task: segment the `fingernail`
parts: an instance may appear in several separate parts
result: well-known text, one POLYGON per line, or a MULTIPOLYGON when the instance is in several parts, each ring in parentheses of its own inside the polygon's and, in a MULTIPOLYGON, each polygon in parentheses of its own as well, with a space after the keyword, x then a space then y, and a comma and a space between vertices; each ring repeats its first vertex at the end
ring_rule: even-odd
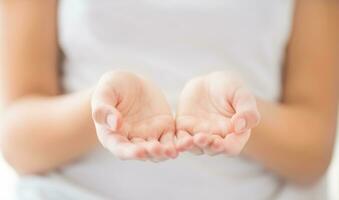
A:
POLYGON ((236 119, 235 126, 235 131, 237 132, 241 132, 244 128, 245 130, 246 124, 246 123, 245 119, 241 118, 237 120, 236 119))
POLYGON ((107 123, 108 125, 112 130, 116 130, 117 126, 117 119, 116 115, 110 114, 107 116, 107 123))

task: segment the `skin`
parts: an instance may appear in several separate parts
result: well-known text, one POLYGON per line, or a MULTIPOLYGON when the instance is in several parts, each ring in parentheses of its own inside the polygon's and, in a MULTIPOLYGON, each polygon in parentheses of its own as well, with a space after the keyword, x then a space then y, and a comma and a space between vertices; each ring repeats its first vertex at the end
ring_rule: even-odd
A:
POLYGON ((0 0, 0 40, 0 93, 3 110, 0 123, 1 133, 1 149, 7 161, 21 174, 44 173, 55 169, 88 153, 100 142, 116 156, 123 159, 160 160, 172 158, 166 149, 173 149, 172 130, 176 129, 176 147, 177 151, 188 150, 198 154, 204 152, 212 155, 219 154, 233 155, 239 153, 252 131, 251 138, 243 149, 243 155, 254 159, 287 181, 304 184, 312 183, 324 174, 330 162, 334 141, 338 96, 337 91, 338 79, 337 64, 338 40, 336 27, 338 0, 297 0, 296 4, 293 29, 286 53, 282 98, 280 102, 269 102, 263 99, 256 98, 246 90, 240 79, 230 77, 228 72, 218 72, 202 76, 190 81, 181 94, 176 119, 172 120, 169 116, 168 106, 161 93, 150 81, 133 74, 127 73, 124 79, 111 74, 103 77, 94 88, 64 95, 59 83, 58 64, 57 19, 56 15, 57 5, 55 0, 0 0), (132 130, 154 120, 152 116, 166 116, 152 125, 151 141, 145 131, 138 132, 126 131, 128 126, 132 130), (138 82, 135 94, 124 94, 121 89, 128 83, 138 82), (138 94, 145 101, 134 103, 121 97, 134 96, 138 94), (245 127, 236 132, 237 120, 245 117, 245 127), (208 86, 215 84, 220 93, 207 90, 208 86), (221 127, 214 119, 226 122, 227 126, 221 127), (131 107, 136 115, 129 116, 127 107, 131 107), (105 91, 111 95, 110 89, 116 89, 115 95, 105 96, 105 91), (214 82, 210 76, 218 76, 221 81, 214 82), (111 112, 116 116, 107 121, 107 115, 111 112), (118 79, 122 80, 115 84, 104 84, 118 79), (109 105, 105 111, 100 104, 109 105), (244 103, 240 107, 235 99, 244 103), (203 91, 205 95, 201 98, 199 91, 203 91), (259 120, 259 112, 261 117, 260 125, 256 126, 259 120), (230 97, 235 101, 224 101, 230 97), (153 104, 146 104, 147 100, 151 100, 153 104), (200 124, 199 120, 205 121, 205 125, 200 124), (245 113, 251 113, 249 119, 245 113), (166 120, 170 125, 163 125, 166 120), (171 135, 164 140, 164 135, 171 135), (239 91, 233 90, 236 85, 239 91), (197 109, 189 105, 197 105, 197 109), (152 99, 149 94, 157 98, 152 99))
POLYGON ((181 94, 177 111, 176 122, 176 127, 178 140, 177 145, 180 151, 189 150, 196 154, 206 153, 210 155, 222 154, 229 155, 238 155, 241 151, 249 138, 251 129, 258 124, 260 117, 257 107, 255 97, 246 88, 236 74, 229 72, 216 72, 208 75, 196 78, 187 83, 181 94))
POLYGON ((281 101, 277 103, 269 103, 262 99, 257 98, 258 107, 262 117, 259 126, 253 130, 252 136, 244 150, 244 154, 265 165, 269 169, 286 180, 303 185, 312 183, 321 177, 325 172, 331 160, 335 138, 338 106, 339 66, 339 32, 338 27, 339 11, 339 1, 335 0, 297 0, 291 36, 287 49, 285 63, 281 101))
POLYGON ((177 153, 174 142, 175 132, 175 121, 172 115, 170 107, 160 89, 151 82, 130 72, 114 71, 105 74, 99 82, 92 97, 92 111, 98 137, 102 145, 112 152, 112 154, 121 159, 133 159, 158 161, 176 157, 177 153))
MULTIPOLYGON (((109 150, 117 157, 123 159, 130 159, 158 161, 177 157, 177 151, 193 150, 198 151, 199 147, 210 155, 222 153, 226 155, 238 155, 249 138, 251 128, 257 125, 259 121, 259 114, 254 97, 238 79, 234 74, 226 73, 213 73, 203 78, 198 78, 187 84, 182 93, 175 125, 175 121, 171 113, 170 107, 161 91, 150 82, 130 72, 113 71, 105 74, 99 82, 92 97, 92 110, 98 137, 101 144, 109 150), (175 146, 174 137, 175 130, 177 137, 175 146)), ((199 154, 204 153, 200 150, 199 154)))

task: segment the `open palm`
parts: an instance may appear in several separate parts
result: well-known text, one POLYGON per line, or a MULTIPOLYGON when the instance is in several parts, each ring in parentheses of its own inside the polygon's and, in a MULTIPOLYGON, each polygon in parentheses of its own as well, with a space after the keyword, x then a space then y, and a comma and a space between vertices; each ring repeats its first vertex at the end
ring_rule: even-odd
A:
POLYGON ((220 153, 224 153, 230 155, 235 155, 239 154, 249 138, 251 129, 257 125, 259 120, 259 116, 254 96, 246 89, 244 85, 236 75, 232 73, 220 72, 216 72, 211 74, 193 79, 186 85, 182 92, 178 106, 176 119, 177 139, 177 147, 179 151, 189 150, 195 153, 200 154, 205 152, 212 155, 220 153))
POLYGON ((138 159, 143 160, 148 159, 156 161, 177 157, 177 153, 174 144, 175 123, 169 106, 164 96, 159 89, 149 81, 131 73, 118 71, 106 73, 99 82, 92 97, 92 111, 98 137, 100 142, 117 157, 123 159, 138 159))

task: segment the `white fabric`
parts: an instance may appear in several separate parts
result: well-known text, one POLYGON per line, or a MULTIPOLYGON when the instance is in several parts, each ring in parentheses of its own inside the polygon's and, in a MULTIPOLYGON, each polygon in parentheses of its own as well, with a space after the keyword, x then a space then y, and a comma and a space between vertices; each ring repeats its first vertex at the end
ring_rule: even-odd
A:
POLYGON ((85 189, 80 186, 69 181, 64 179, 65 178, 56 173, 52 173, 47 176, 31 176, 25 177, 20 179, 16 186, 16 196, 12 199, 19 200, 78 200, 107 200, 109 199, 99 195, 85 189))
MULTIPOLYGON (((65 55, 63 66, 63 85, 66 91, 70 92, 93 86, 104 72, 116 69, 123 69, 147 76, 163 89, 174 109, 181 90, 186 82, 195 76, 218 70, 235 70, 241 74, 255 94, 268 100, 275 101, 279 100, 281 89, 281 68, 286 44, 289 36, 293 11, 293 0, 287 0, 119 0, 62 0, 59 9, 59 30, 60 44, 65 55)), ((123 200, 146 199, 192 199, 196 200, 209 199, 249 199, 253 200, 260 199, 299 199, 326 199, 320 186, 301 188, 287 184, 257 163, 243 158, 229 158, 222 156, 213 157, 184 154, 177 159, 158 164, 135 161, 120 161, 99 146, 97 149, 82 159, 62 168, 59 173, 64 177, 82 187, 112 199, 123 200)))

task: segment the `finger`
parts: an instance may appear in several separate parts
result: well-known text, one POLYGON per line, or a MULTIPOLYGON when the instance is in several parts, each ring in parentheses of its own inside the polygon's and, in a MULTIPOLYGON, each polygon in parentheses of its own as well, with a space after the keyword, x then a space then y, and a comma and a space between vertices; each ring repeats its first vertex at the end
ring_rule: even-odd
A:
POLYGON ((121 135, 119 136, 117 132, 113 132, 106 127, 107 126, 103 126, 99 124, 95 126, 96 130, 96 132, 98 139, 103 146, 106 147, 108 143, 115 144, 115 143, 124 142, 129 142, 129 141, 125 136, 121 135))
POLYGON ((120 124, 122 118, 120 113, 115 107, 117 103, 117 99, 116 95, 112 90, 111 88, 107 88, 107 86, 102 84, 101 83, 101 87, 99 83, 99 85, 93 94, 91 103, 92 111, 92 117, 94 121, 95 122, 101 125, 109 127, 112 131, 113 131, 117 130, 120 124))
POLYGON ((227 118, 225 118, 221 120, 220 119, 215 121, 215 127, 212 127, 210 131, 211 132, 214 134, 221 136, 223 138, 228 134, 232 132, 231 127, 232 129, 231 124, 231 120, 227 118))
POLYGON ((233 99, 232 104, 236 112, 232 117, 231 121, 233 129, 233 132, 238 133, 240 133, 257 126, 260 120, 260 115, 257 106, 255 98, 248 90, 242 87, 241 87, 235 91, 233 99))
POLYGON ((139 145, 145 148, 146 152, 145 156, 142 160, 144 161, 149 160, 153 162, 158 162, 162 160, 163 160, 163 159, 155 157, 153 153, 152 153, 148 151, 153 151, 151 146, 149 142, 144 139, 140 138, 132 138, 131 141, 135 144, 139 145))
POLYGON ((242 150, 247 142, 250 136, 251 131, 249 130, 241 134, 237 134, 233 133, 229 134, 225 137, 224 142, 225 153, 228 155, 234 156, 240 154, 242 150))
POLYGON ((193 144, 193 139, 191 135, 188 132, 179 130, 176 134, 176 147, 178 151, 184 151, 189 149, 192 148, 193 144))
POLYGON ((176 121, 176 129, 179 130, 183 130, 190 133, 197 132, 194 129, 200 124, 198 120, 194 117, 190 116, 177 116, 176 121))
POLYGON ((144 148, 140 146, 135 145, 132 143, 124 136, 118 133, 114 133, 109 130, 106 127, 99 125, 96 128, 98 139, 103 146, 107 149, 114 155, 119 158, 124 160, 129 159, 141 159, 146 156, 146 152, 144 148))
POLYGON ((176 158, 178 155, 177 151, 175 147, 175 143, 174 138, 175 140, 174 132, 170 131, 163 134, 160 139, 160 143, 164 146, 164 152, 167 157, 176 158))
POLYGON ((193 139, 195 145, 203 149, 207 147, 212 142, 212 138, 210 134, 202 133, 196 133, 198 134, 194 134, 193 139))
POLYGON ((193 135, 192 138, 193 144, 187 147, 188 148, 184 149, 190 153, 194 154, 195 155, 202 155, 204 153, 202 148, 201 148, 195 144, 194 143, 194 139, 195 135, 193 135))
POLYGON ((92 117, 94 121, 94 122, 106 127, 107 128, 112 131, 115 131, 119 129, 120 126, 121 128, 122 118, 120 112, 115 109, 114 107, 106 105, 101 105, 95 107, 92 113, 92 117))
POLYGON ((222 137, 214 134, 210 136, 212 140, 209 145, 204 148, 204 153, 209 154, 207 155, 213 156, 221 153, 224 152, 224 141, 222 137))
POLYGON ((123 136, 122 136, 118 134, 111 133, 107 138, 105 144, 104 142, 104 147, 105 147, 110 151, 117 157, 124 160, 130 160, 134 159, 141 160, 145 158, 146 156, 146 152, 144 148, 140 145, 138 145, 134 144, 129 141, 123 136))
MULTIPOLYGON (((129 140, 136 145, 143 147, 145 149, 145 153, 146 151, 145 146, 146 141, 144 139, 140 138, 133 138, 129 140)), ((141 159, 139 160, 146 161, 147 159, 151 159, 150 158, 146 152, 142 158, 141 156, 141 159)))
POLYGON ((160 142, 154 139, 152 139, 147 141, 146 141, 145 145, 144 145, 148 154, 150 158, 154 160, 158 160, 164 158, 164 149, 160 143, 160 142))
POLYGON ((119 158, 123 160, 145 160, 143 159, 147 156, 146 155, 145 151, 141 146, 130 143, 121 143, 123 144, 119 144, 115 147, 111 149, 111 152, 119 158))
POLYGON ((224 139, 218 135, 212 135, 213 140, 210 145, 208 149, 210 153, 210 155, 215 155, 220 153, 224 151, 225 150, 224 143, 224 139))

